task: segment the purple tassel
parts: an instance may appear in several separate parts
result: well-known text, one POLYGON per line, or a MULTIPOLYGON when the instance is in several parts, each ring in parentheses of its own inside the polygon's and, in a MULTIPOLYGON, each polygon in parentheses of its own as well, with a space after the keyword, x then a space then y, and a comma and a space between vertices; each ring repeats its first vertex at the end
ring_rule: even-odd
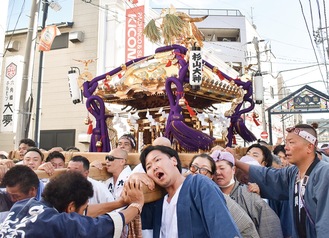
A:
POLYGON ((201 131, 197 130, 186 125, 183 121, 183 117, 181 114, 182 109, 179 104, 179 100, 183 94, 183 81, 174 77, 169 77, 166 81, 166 90, 170 104, 170 114, 167 123, 165 136, 172 141, 175 139, 177 140, 179 145, 187 152, 196 152, 201 149, 202 150, 208 150, 210 149, 215 138, 212 137, 206 134, 201 131), (171 83, 175 84, 177 89, 176 94, 176 99, 171 89, 171 83))
POLYGON ((198 150, 208 150, 212 147, 212 143, 216 139, 202 132, 188 126, 183 122, 181 121, 174 120, 168 125, 167 123, 166 132, 166 137, 170 138, 172 141, 174 137, 178 142, 179 145, 187 152, 198 152, 198 150))
MULTIPOLYGON (((228 129, 228 132, 227 137, 228 141, 226 145, 227 147, 231 147, 234 134, 237 133, 246 141, 249 142, 255 141, 257 139, 254 135, 245 125, 244 121, 241 117, 241 115, 250 111, 253 110, 254 106, 254 102, 252 99, 252 85, 251 81, 244 82, 238 79, 234 79, 225 74, 226 73, 221 72, 221 75, 226 79, 230 81, 234 81, 235 84, 239 86, 243 86, 241 87, 248 92, 243 96, 243 102, 240 103, 235 109, 235 111, 231 117, 231 124, 228 129), (250 106, 244 109, 240 110, 244 102, 249 102, 250 106)), ((205 61, 203 63, 208 67, 211 69, 215 68, 211 64, 205 61)))

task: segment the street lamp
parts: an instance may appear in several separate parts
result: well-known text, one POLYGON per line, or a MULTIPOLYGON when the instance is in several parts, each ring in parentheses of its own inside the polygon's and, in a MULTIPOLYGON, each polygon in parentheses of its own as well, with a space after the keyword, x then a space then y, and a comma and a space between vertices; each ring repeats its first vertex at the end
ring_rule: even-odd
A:
POLYGON ((254 76, 254 83, 255 99, 255 103, 258 104, 262 104, 264 99, 264 92, 263 81, 263 77, 260 71, 257 71, 254 76))
POLYGON ((78 79, 80 74, 80 69, 77 67, 71 67, 71 68, 68 72, 68 76, 70 92, 73 103, 76 104, 81 102, 81 91, 79 88, 78 83, 78 79), (79 72, 78 74, 77 71, 74 69, 77 69, 79 72))

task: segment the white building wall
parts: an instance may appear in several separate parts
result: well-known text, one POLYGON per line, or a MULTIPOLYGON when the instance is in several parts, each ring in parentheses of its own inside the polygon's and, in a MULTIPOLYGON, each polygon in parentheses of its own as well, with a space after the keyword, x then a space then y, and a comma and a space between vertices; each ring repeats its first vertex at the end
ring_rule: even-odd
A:
MULTIPOLYGON (((78 135, 86 133, 88 126, 84 124, 84 120, 88 115, 85 104, 73 104, 69 94, 67 74, 70 67, 79 67, 81 72, 84 70, 84 65, 74 60, 98 59, 88 66, 89 71, 95 76, 102 74, 120 66, 124 61, 124 51, 125 7, 123 1, 117 0, 95 0, 94 4, 107 7, 110 11, 94 7, 82 1, 74 1, 73 28, 68 27, 60 29, 63 33, 81 31, 84 33, 84 42, 76 43, 69 42, 69 47, 65 49, 55 50, 45 52, 44 65, 44 75, 43 79, 41 121, 40 130, 51 130, 76 129, 76 146, 84 151, 88 151, 88 144, 83 144, 78 142, 78 135)), ((254 36, 260 37, 252 26, 244 16, 210 16, 203 22, 197 24, 201 28, 240 28, 241 42, 206 42, 211 47, 217 47, 221 50, 218 54, 219 58, 227 62, 240 62, 244 65, 248 65, 251 61, 246 58, 246 52, 251 52, 255 54, 253 46, 245 43, 252 40, 254 36)), ((13 143, 14 133, 0 133, 0 148, 9 151, 15 149, 13 143)), ((24 40, 27 34, 16 34, 12 39, 20 41, 22 46, 18 52, 9 52, 7 56, 19 55, 23 55, 25 51, 25 44, 24 40)), ((33 91, 34 97, 36 100, 36 90, 38 74, 38 63, 39 55, 37 51, 33 81, 33 91)), ((151 55, 159 45, 152 44, 146 40, 145 47, 145 55, 151 55)), ((146 7, 145 22, 157 16, 156 12, 146 7)), ((31 126, 31 138, 33 138, 35 114, 35 110, 33 108, 31 126)), ((257 130, 252 124, 248 125, 253 131, 257 130)), ((0 97, 2 97, 2 90, 0 90, 0 97)), ((258 136, 258 131, 254 134, 258 136)), ((9 39, 7 35, 6 42, 9 39)))
MULTIPOLYGON (((84 120, 87 116, 86 104, 73 104, 70 95, 67 74, 71 67, 79 67, 81 72, 84 70, 84 65, 76 60, 94 59, 98 59, 97 50, 98 28, 98 8, 92 7, 81 1, 74 1, 73 27, 60 28, 61 33, 81 31, 84 33, 84 41, 77 43, 69 42, 69 47, 64 49, 53 50, 44 53, 44 67, 43 74, 40 130, 55 130, 76 129, 76 146, 83 151, 88 151, 88 145, 80 143, 78 143, 78 135, 87 131, 87 127, 84 123, 84 120)), ((33 139, 34 135, 35 113, 35 107, 37 94, 36 92, 38 76, 39 60, 39 51, 36 52, 32 86, 32 90, 34 101, 29 137, 33 139)), ((0 132, 0 148, 7 151, 15 149, 13 139, 15 135, 12 133, 4 133, 0 132)), ((25 51, 25 42, 26 32, 21 34, 15 34, 12 40, 21 41, 21 47, 18 52, 8 52, 6 56, 23 55, 25 51)), ((96 77, 96 63, 89 64, 89 71, 96 77)), ((6 36, 6 43, 9 39, 9 36, 6 36)), ((97 4, 99 2, 93 1, 97 4)), ((0 92, 2 95, 2 89, 0 92)))
MULTIPOLYGON (((216 11, 209 10, 209 14, 213 14, 215 15, 210 15, 202 22, 196 24, 201 29, 208 29, 212 28, 217 29, 240 29, 240 41, 236 42, 231 41, 211 41, 205 42, 205 47, 215 49, 216 55, 228 64, 241 63, 241 65, 246 67, 251 64, 253 64, 252 69, 257 70, 258 66, 257 56, 254 44, 251 43, 256 36, 258 40, 263 40, 261 36, 258 33, 254 25, 245 17, 238 14, 232 14, 228 15, 220 14, 216 14, 216 11)), ((264 72, 264 79, 263 83, 264 89, 264 110, 278 101, 278 80, 271 75, 274 60, 269 50, 267 54, 265 51, 269 48, 265 48, 269 42, 263 41, 265 42, 259 42, 259 48, 261 64, 261 71, 264 72), (270 91, 272 87, 274 91, 270 91)), ((250 112, 246 116, 246 127, 251 130, 258 139, 263 129, 262 124, 258 126, 252 121, 250 116, 253 111, 259 114, 258 120, 262 123, 262 113, 264 113, 263 106, 261 105, 256 105, 254 110, 250 112)), ((272 117, 273 141, 275 144, 277 137, 283 136, 282 128, 281 115, 275 115, 272 117)), ((267 112, 265 110, 265 119, 268 120, 267 112)), ((243 67, 241 73, 245 73, 243 67)), ((268 124, 266 124, 267 128, 268 131, 268 124)))

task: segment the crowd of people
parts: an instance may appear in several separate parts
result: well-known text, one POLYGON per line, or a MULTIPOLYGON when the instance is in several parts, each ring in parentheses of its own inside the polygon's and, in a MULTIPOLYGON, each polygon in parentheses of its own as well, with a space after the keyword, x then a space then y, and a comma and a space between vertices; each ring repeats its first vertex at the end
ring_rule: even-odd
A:
POLYGON ((170 140, 164 137, 159 137, 141 151, 140 162, 134 169, 127 164, 129 153, 137 152, 137 146, 134 136, 126 134, 119 138, 117 148, 111 150, 102 161, 90 161, 82 155, 73 156, 66 166, 64 156, 59 149, 52 150, 44 160, 42 150, 35 147, 33 140, 23 139, 19 146, 20 160, 16 161, 4 158, 0 160, 0 179, 3 188, 0 192, 0 231, 1 237, 48 237, 159 237, 164 238, 187 237, 286 237, 326 237, 329 231, 326 221, 329 217, 328 207, 329 201, 329 144, 324 144, 319 149, 316 130, 311 125, 299 124, 287 130, 285 144, 270 146, 260 141, 249 146, 242 157, 236 154, 234 149, 216 146, 209 151, 194 155, 187 168, 183 168, 178 152, 172 148, 170 140), (165 195, 159 200, 144 204, 143 185, 153 190, 156 185, 164 189, 165 195), (101 168, 105 167, 111 177, 104 181, 97 181, 89 177, 90 166, 101 168), (43 170, 50 175, 57 169, 64 168, 68 171, 48 180, 40 180, 33 170, 43 170))

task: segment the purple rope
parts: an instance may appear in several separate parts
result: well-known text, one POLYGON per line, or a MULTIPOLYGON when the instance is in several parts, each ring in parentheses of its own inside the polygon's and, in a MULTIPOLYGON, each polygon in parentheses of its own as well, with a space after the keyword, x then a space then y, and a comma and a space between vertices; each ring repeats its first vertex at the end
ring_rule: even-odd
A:
POLYGON ((91 137, 91 141, 89 151, 96 152, 106 152, 110 151, 110 143, 109 139, 108 134, 105 115, 105 106, 103 100, 98 96, 91 96, 87 99, 86 104, 87 108, 90 113, 95 117, 96 121, 96 125, 94 129, 91 137), (96 144, 98 140, 102 143, 101 147, 97 147, 96 144))
MULTIPOLYGON (((201 149, 205 150, 209 150, 215 138, 211 137, 204 133, 200 131, 194 129, 186 125, 183 121, 183 116, 181 113, 182 109, 179 102, 183 95, 183 81, 174 77, 169 77, 166 81, 165 87, 170 105, 170 113, 168 118, 167 123, 165 134, 166 137, 173 141, 173 137, 177 140, 180 146, 187 151, 191 152, 195 152, 201 149), (171 83, 175 83, 177 89, 175 97, 171 88, 171 83)), ((180 72, 180 75, 186 76, 185 75, 180 72)))
MULTIPOLYGON (((254 141, 257 139, 251 131, 245 126, 245 122, 244 121, 241 117, 241 115, 250 111, 253 110, 255 105, 253 100, 252 99, 252 92, 253 94, 252 86, 252 82, 250 81, 244 82, 240 80, 235 80, 227 75, 221 71, 220 72, 224 78, 230 81, 234 81, 237 86, 242 86, 243 89, 247 91, 243 98, 243 102, 237 105, 232 116, 228 117, 230 118, 230 125, 228 129, 228 136, 227 134, 228 143, 225 145, 231 148, 233 140, 234 132, 237 132, 245 141, 250 142, 254 141), (250 106, 244 109, 240 110, 244 102, 249 102, 250 106)), ((203 61, 204 64, 212 70, 213 70, 214 66, 207 62, 208 61, 203 61)))
MULTIPOLYGON (((183 84, 189 82, 188 69, 189 65, 184 58, 188 50, 184 47, 179 45, 170 45, 156 49, 155 53, 165 52, 167 51, 174 50, 175 56, 180 66, 178 78, 172 77, 167 78, 165 86, 169 101, 170 106, 170 110, 165 131, 165 135, 170 139, 176 138, 181 146, 188 151, 196 151, 200 149, 208 149, 214 139, 200 131, 198 131, 185 125, 183 121, 183 117, 181 113, 182 109, 179 104, 179 100, 183 95, 183 84), (176 96, 172 93, 171 85, 173 82, 176 86, 176 96)), ((110 151, 110 144, 107 131, 105 109, 104 101, 99 97, 93 95, 98 85, 98 81, 105 79, 107 75, 112 76, 118 73, 122 70, 121 66, 113 70, 102 75, 96 77, 89 82, 87 81, 83 84, 84 92, 84 96, 88 98, 86 104, 89 111, 96 119, 96 125, 93 131, 91 142, 90 151, 97 151, 96 143, 100 138, 102 142, 101 151, 110 151)), ((247 108, 240 111, 242 103, 238 105, 234 113, 231 117, 231 124, 229 128, 228 138, 229 142, 228 145, 232 145, 232 139, 234 134, 234 130, 243 134, 246 140, 251 140, 253 135, 244 125, 244 123, 240 116, 240 115, 253 109, 254 103, 251 98, 252 94, 252 86, 250 82, 243 82, 239 80, 235 80, 231 78, 227 75, 221 72, 224 78, 230 81, 234 80, 235 83, 247 90, 247 94, 244 97, 244 101, 250 102, 250 107, 247 108)), ((125 65, 127 67, 148 57, 148 56, 129 61, 125 65)), ((203 61, 204 64, 211 69, 215 68, 210 63, 203 61)))
MULTIPOLYGON (((110 142, 108 136, 106 121, 107 116, 105 116, 105 105, 103 100, 98 96, 93 95, 98 85, 98 81, 105 79, 107 75, 111 76, 116 74, 122 70, 121 66, 109 72, 102 75, 96 77, 90 81, 84 82, 83 87, 84 95, 87 99, 86 106, 89 112, 95 117, 96 121, 96 125, 92 133, 90 146, 89 151, 92 152, 99 152, 100 148, 102 152, 106 152, 110 151, 110 142), (96 142, 101 140, 102 144, 101 148, 96 147, 96 142)), ((127 67, 134 63, 135 63, 140 61, 148 57, 143 57, 130 61, 125 64, 127 67)))

